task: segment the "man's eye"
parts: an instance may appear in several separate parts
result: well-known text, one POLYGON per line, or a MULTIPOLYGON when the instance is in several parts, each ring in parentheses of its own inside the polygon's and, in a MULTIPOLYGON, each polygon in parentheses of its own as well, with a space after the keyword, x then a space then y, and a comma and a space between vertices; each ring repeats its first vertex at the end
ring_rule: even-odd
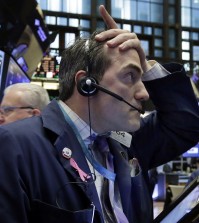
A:
POLYGON ((10 112, 14 110, 13 108, 5 108, 4 111, 6 113, 10 112))
POLYGON ((136 77, 135 73, 131 72, 130 71, 129 75, 131 79, 132 82, 134 83, 135 82, 137 77, 136 77))
POLYGON ((124 77, 126 78, 124 78, 126 82, 131 83, 133 83, 134 84, 137 80, 138 77, 135 72, 130 72, 126 73, 124 77))
POLYGON ((133 81, 136 77, 135 76, 135 74, 131 73, 131 78, 133 81))

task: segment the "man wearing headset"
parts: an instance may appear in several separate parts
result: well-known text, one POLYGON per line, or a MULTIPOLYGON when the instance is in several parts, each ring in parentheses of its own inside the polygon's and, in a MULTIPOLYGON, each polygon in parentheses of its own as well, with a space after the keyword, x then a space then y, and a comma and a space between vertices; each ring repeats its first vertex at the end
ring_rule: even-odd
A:
POLYGON ((146 61, 144 52, 135 34, 120 29, 116 29, 116 25, 103 6, 100 6, 100 11, 104 20, 111 30, 102 32, 98 35, 93 34, 89 40, 79 39, 63 53, 60 69, 60 95, 58 101, 54 100, 44 110, 41 117, 34 117, 9 125, 0 127, 0 153, 1 161, 0 176, 2 180, 0 186, 0 219, 4 222, 14 223, 45 222, 96 222, 148 223, 152 222, 153 216, 152 200, 149 187, 148 170, 167 162, 190 148, 199 141, 199 109, 189 79, 186 75, 182 65, 173 63, 161 66, 154 61, 146 61), (144 118, 139 117, 142 112, 141 102, 150 97, 155 105, 157 111, 144 118), (99 150, 102 144, 113 163, 107 162, 108 167, 102 162, 102 154, 99 150), (109 185, 109 194, 106 199, 109 203, 104 206, 105 191, 103 181, 109 185), (110 185, 114 186, 114 194, 110 195, 112 191, 110 185), (97 141, 100 135, 105 141, 97 141), (108 168, 114 166, 114 171, 108 168))

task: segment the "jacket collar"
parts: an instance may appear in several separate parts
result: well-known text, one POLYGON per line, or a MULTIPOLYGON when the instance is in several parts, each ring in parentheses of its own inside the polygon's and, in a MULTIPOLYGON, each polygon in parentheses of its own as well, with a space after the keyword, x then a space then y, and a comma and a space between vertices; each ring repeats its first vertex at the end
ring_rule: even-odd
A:
POLYGON ((48 106, 44 109, 42 113, 43 127, 53 132, 57 135, 61 135, 65 127, 66 127, 65 122, 64 115, 62 113, 56 100, 55 99, 50 102, 48 106))

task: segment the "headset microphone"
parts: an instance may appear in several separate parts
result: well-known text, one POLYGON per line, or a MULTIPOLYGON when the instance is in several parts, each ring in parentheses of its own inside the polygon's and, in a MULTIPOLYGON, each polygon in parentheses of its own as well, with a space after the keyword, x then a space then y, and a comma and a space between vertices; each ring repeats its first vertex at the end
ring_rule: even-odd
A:
POLYGON ((117 94, 99 85, 95 79, 90 77, 84 77, 80 79, 77 84, 77 88, 80 94, 84 95, 85 96, 89 96, 93 95, 97 93, 97 90, 99 90, 105 93, 110 95, 115 98, 121 101, 122 101, 127 104, 131 107, 139 112, 139 113, 144 114, 145 112, 146 111, 137 108, 129 103, 120 96, 117 94))

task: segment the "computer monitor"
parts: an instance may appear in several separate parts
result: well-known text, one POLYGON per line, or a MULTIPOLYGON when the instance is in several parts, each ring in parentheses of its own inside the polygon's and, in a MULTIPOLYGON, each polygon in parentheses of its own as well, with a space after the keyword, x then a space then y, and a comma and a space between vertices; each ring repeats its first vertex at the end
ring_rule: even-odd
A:
POLYGON ((0 49, 12 55, 27 75, 31 78, 38 64, 41 60, 48 50, 51 42, 51 37, 49 34, 47 26, 45 23, 42 11, 36 0, 0 0, 1 5, 0 10, 0 49))
POLYGON ((199 157, 199 143, 197 144, 193 147, 188 150, 187 152, 183 153, 183 155, 181 156, 186 157, 199 157))
POLYGON ((0 51, 0 103, 3 96, 4 89, 10 85, 17 83, 28 83, 30 82, 30 78, 29 77, 19 65, 15 59, 10 55, 1 50, 0 51))
POLYGON ((185 189, 184 189, 182 193, 165 209, 154 219, 153 223, 192 223, 199 222, 194 220, 198 219, 199 221, 199 177, 198 177, 185 189))

